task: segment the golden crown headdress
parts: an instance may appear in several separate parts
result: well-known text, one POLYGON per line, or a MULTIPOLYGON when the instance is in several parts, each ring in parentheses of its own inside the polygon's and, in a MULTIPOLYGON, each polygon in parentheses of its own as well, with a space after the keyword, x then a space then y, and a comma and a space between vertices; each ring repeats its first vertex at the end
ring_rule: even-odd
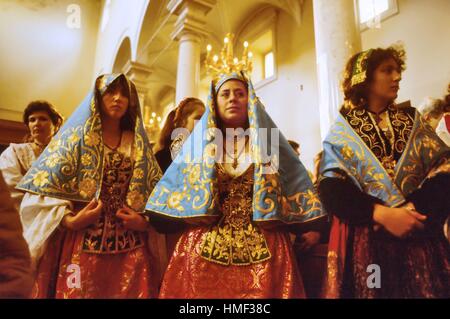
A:
POLYGON ((354 63, 352 73, 351 81, 351 85, 352 87, 365 81, 367 77, 367 61, 373 51, 373 49, 369 49, 360 53, 359 54, 354 63))
POLYGON ((252 70, 252 53, 248 51, 248 43, 246 40, 243 44, 244 47, 242 57, 240 60, 234 56, 233 43, 234 36, 232 33, 228 33, 224 39, 224 45, 220 53, 220 58, 218 55, 214 55, 211 57, 212 46, 209 43, 207 46, 207 53, 205 61, 205 65, 207 72, 207 74, 211 76, 214 82, 216 80, 225 74, 229 74, 234 72, 238 73, 242 71, 247 74, 250 74, 252 70))

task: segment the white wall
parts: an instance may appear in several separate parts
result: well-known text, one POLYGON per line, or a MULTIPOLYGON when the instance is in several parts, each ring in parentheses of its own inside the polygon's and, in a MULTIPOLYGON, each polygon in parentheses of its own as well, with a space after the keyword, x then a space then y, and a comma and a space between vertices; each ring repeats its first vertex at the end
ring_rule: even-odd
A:
MULTIPOLYGON (((113 64, 117 53, 122 42, 126 37, 130 37, 131 47, 131 56, 132 60, 136 59, 139 36, 141 27, 149 0, 134 0, 130 1, 122 0, 112 0, 109 9, 109 16, 108 21, 105 25, 104 31, 99 28, 96 55, 96 59, 94 73, 94 77, 104 73, 108 73, 112 72, 113 64)), ((104 7, 105 0, 102 0, 102 16, 104 7)))
POLYGON ((313 169, 313 158, 321 149, 319 114, 318 105, 318 94, 316 70, 316 63, 314 42, 312 1, 304 1, 302 16, 303 20, 300 26, 296 24, 292 17, 280 10, 276 30, 276 39, 277 43, 276 54, 276 60, 278 64, 278 76, 276 80, 257 90, 257 94, 265 105, 266 109, 285 137, 299 142, 301 150, 301 160, 308 169, 313 169))
MULTIPOLYGON (((315 52, 312 0, 304 1, 302 16, 302 26, 297 26, 291 17, 280 10, 277 27, 277 48, 278 74, 277 80, 257 90, 270 115, 286 137, 298 141, 301 146, 301 158, 306 167, 312 169, 314 155, 321 150, 318 104, 318 95, 315 52)), ((443 97, 450 79, 450 1, 446 0, 425 1, 421 0, 398 0, 399 13, 383 21, 380 29, 369 29, 361 33, 363 49, 378 47, 386 47, 400 40, 404 43, 407 55, 407 68, 403 75, 398 101, 410 100, 415 107, 420 104, 426 96, 443 97)))
POLYGON ((407 57, 407 68, 402 77, 399 94, 398 101, 411 100, 413 106, 417 106, 428 96, 439 98, 443 97, 450 81, 450 0, 434 0, 430 1, 416 0, 398 0, 399 13, 381 22, 381 29, 369 29, 361 33, 363 49, 378 47, 386 47, 397 41, 401 40, 405 46, 407 57))
POLYGON ((80 0, 76 2, 69 0, 59 1, 0 1, 0 118, 11 120, 21 121, 22 113, 27 104, 32 100, 43 99, 50 101, 65 117, 69 116, 82 100, 91 86, 92 80, 100 1, 80 0), (67 12, 68 5, 74 3, 79 4, 81 19, 80 28, 69 28, 67 24, 68 17, 72 14, 67 12))

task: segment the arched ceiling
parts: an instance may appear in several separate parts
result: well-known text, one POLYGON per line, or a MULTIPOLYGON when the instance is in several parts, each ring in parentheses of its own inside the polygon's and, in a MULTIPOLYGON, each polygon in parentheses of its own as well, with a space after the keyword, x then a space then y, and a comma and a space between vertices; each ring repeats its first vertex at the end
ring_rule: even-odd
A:
POLYGON ((118 50, 113 66, 113 73, 121 73, 124 66, 131 58, 131 44, 130 40, 127 36, 122 42, 118 50))
MULTIPOLYGON (((171 38, 177 16, 168 14, 167 6, 170 0, 150 0, 142 24, 138 44, 137 61, 151 67, 153 71, 149 79, 149 86, 148 95, 152 104, 157 102, 161 95, 167 95, 168 90, 175 92, 178 55, 178 43, 171 38)), ((223 37, 229 32, 236 33, 254 13, 263 7, 272 6, 286 11, 299 23, 301 16, 301 6, 304 0, 217 0, 216 4, 206 17, 206 27, 210 36, 202 41, 201 48, 202 59, 206 52, 206 44, 211 43, 216 50, 220 50, 223 42, 223 37)))

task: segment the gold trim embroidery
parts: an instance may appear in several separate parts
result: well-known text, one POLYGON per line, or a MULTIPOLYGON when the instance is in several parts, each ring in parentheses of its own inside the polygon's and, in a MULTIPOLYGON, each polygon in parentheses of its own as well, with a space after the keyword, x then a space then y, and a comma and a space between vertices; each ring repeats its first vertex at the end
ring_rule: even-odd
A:
POLYGON ((248 265, 254 263, 259 263, 272 258, 264 236, 257 226, 252 224, 252 210, 253 174, 253 164, 241 175, 236 177, 228 175, 221 165, 217 165, 218 169, 218 179, 221 205, 220 208, 223 216, 217 225, 212 227, 206 235, 201 247, 201 251, 200 256, 212 262, 224 265, 248 265))

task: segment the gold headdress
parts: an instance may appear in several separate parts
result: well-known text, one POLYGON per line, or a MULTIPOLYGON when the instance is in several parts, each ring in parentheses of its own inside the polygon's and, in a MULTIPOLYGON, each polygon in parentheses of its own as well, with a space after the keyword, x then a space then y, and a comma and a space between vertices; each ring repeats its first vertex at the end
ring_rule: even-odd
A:
POLYGON ((365 81, 367 76, 366 72, 367 70, 367 60, 370 56, 373 50, 369 49, 360 53, 359 54, 354 64, 352 74, 351 81, 351 85, 352 87, 365 81))

